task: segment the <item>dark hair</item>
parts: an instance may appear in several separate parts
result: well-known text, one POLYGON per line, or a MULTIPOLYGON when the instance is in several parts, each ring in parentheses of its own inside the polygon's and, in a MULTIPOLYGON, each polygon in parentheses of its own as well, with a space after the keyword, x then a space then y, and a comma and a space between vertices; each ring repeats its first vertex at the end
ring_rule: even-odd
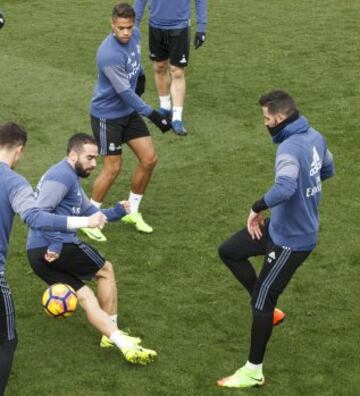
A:
POLYGON ((114 20, 117 18, 123 18, 127 19, 129 18, 134 20, 135 18, 135 12, 133 8, 133 7, 126 3, 120 3, 116 5, 115 5, 112 11, 112 19, 114 20))
POLYGON ((270 114, 282 113, 288 117, 292 115, 298 111, 295 103, 293 99, 290 95, 285 92, 281 90, 274 90, 270 92, 261 96, 259 100, 259 104, 263 107, 267 108, 270 114))
POLYGON ((0 146, 2 146, 11 149, 17 146, 25 146, 27 141, 27 133, 23 127, 13 122, 7 122, 7 123, 0 125, 0 146))
POLYGON ((69 154, 71 150, 72 151, 80 152, 85 144, 88 144, 97 145, 95 139, 91 136, 87 134, 83 133, 77 133, 70 137, 68 141, 67 148, 67 154, 69 154))

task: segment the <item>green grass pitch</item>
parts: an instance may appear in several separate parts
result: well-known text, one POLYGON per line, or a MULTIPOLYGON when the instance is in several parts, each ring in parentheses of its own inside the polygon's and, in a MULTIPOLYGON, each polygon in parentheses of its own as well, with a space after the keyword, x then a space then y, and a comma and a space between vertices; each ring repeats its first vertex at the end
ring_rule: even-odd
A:
MULTIPOLYGON (((123 328, 143 337, 144 345, 158 350, 158 361, 147 367, 131 367, 114 351, 103 351, 98 347, 99 337, 87 322, 80 308, 73 317, 63 321, 52 320, 43 313, 39 301, 45 285, 31 273, 25 254, 26 227, 17 219, 12 235, 7 270, 16 305, 19 342, 7 395, 88 396, 112 395, 143 396, 263 394, 267 395, 314 395, 355 396, 360 394, 359 365, 359 210, 359 116, 360 101, 359 68, 360 5, 358 0, 306 0, 295 2, 287 0, 208 0, 209 20, 207 41, 201 49, 192 52, 187 74, 188 89, 184 116, 190 136, 181 139, 170 133, 163 135, 151 125, 151 129, 160 161, 142 205, 145 218, 156 229, 152 235, 140 235, 133 229, 118 223, 107 226, 108 244, 94 244, 115 266, 119 290, 120 322, 123 328), (278 304, 289 314, 284 324, 274 330, 264 365, 267 384, 262 390, 234 391, 215 388, 216 380, 240 367, 247 358, 251 317, 248 297, 217 258, 217 247, 226 238, 244 225, 250 205, 272 184, 275 148, 263 126, 257 100, 259 95, 274 88, 284 88, 294 96, 302 113, 325 135, 336 162, 336 178, 324 184, 319 245, 294 278, 278 304)), ((55 0, 3 0, 0 5, 8 19, 0 35, 0 122, 15 120, 25 125, 30 135, 26 156, 18 168, 34 185, 47 168, 64 157, 66 140, 75 131, 89 132, 88 107, 96 77, 95 54, 98 46, 108 32, 112 1, 76 0, 62 2, 55 0)), ((134 158, 126 148, 123 173, 107 198, 107 206, 127 197, 134 158)), ((157 102, 150 62, 147 58, 146 18, 143 24, 143 59, 148 78, 145 99, 156 107, 157 102)), ((83 184, 90 193, 93 176, 83 184)), ((196 30, 194 19, 192 33, 196 30)))

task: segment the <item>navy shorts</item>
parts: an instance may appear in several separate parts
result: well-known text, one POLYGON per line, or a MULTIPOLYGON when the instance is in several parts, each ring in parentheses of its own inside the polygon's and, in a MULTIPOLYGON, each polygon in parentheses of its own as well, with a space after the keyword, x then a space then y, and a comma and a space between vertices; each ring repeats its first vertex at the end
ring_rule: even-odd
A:
POLYGON ((91 116, 91 125, 94 137, 98 145, 100 155, 105 156, 118 155, 122 155, 122 144, 134 139, 144 137, 150 136, 149 130, 141 116, 136 111, 123 118, 111 119, 98 118, 92 115, 91 116))
POLYGON ((190 28, 176 29, 168 30, 156 28, 149 26, 149 56, 152 61, 162 61, 170 59, 170 65, 181 67, 186 67, 189 61, 190 45, 190 28))
POLYGON ((64 283, 69 285, 76 291, 85 285, 84 280, 91 280, 102 267, 105 263, 105 258, 94 248, 84 242, 78 244, 64 243, 60 257, 56 260, 50 263, 46 261, 44 257, 48 247, 31 249, 27 251, 28 258, 34 272, 49 285, 56 283, 64 283))

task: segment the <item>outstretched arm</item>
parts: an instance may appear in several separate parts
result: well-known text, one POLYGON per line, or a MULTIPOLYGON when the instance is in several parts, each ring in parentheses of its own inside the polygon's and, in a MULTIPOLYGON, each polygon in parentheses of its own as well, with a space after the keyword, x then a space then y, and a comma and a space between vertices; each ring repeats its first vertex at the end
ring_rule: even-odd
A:
POLYGON ((10 196, 11 205, 15 213, 18 213, 24 222, 30 227, 34 229, 40 229, 44 231, 67 231, 67 216, 59 216, 44 210, 38 206, 31 186, 27 182, 26 184, 22 183, 21 185, 15 186, 12 189, 10 196))
POLYGON ((51 213, 49 212, 57 206, 59 200, 63 197, 64 191, 55 191, 48 190, 49 199, 40 194, 37 201, 31 186, 22 177, 18 183, 11 188, 10 197, 10 202, 15 213, 18 213, 25 223, 30 227, 34 229, 38 229, 44 231, 66 231, 83 227, 85 226, 93 228, 104 224, 104 219, 98 216, 96 217, 92 217, 80 218, 76 216, 64 216, 51 213))
POLYGON ((129 202, 125 201, 118 202, 113 208, 104 209, 100 209, 91 203, 85 192, 82 189, 82 200, 81 215, 86 216, 100 214, 106 218, 106 221, 113 222, 111 221, 116 221, 120 219, 129 213, 129 202))

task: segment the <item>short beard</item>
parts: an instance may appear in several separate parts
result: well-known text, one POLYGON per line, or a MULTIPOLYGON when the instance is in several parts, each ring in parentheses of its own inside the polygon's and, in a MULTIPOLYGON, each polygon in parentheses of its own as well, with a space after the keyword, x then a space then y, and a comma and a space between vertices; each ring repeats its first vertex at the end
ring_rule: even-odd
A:
POLYGON ((87 172, 78 161, 74 165, 76 173, 79 177, 84 178, 90 177, 89 176, 91 172, 87 172))

